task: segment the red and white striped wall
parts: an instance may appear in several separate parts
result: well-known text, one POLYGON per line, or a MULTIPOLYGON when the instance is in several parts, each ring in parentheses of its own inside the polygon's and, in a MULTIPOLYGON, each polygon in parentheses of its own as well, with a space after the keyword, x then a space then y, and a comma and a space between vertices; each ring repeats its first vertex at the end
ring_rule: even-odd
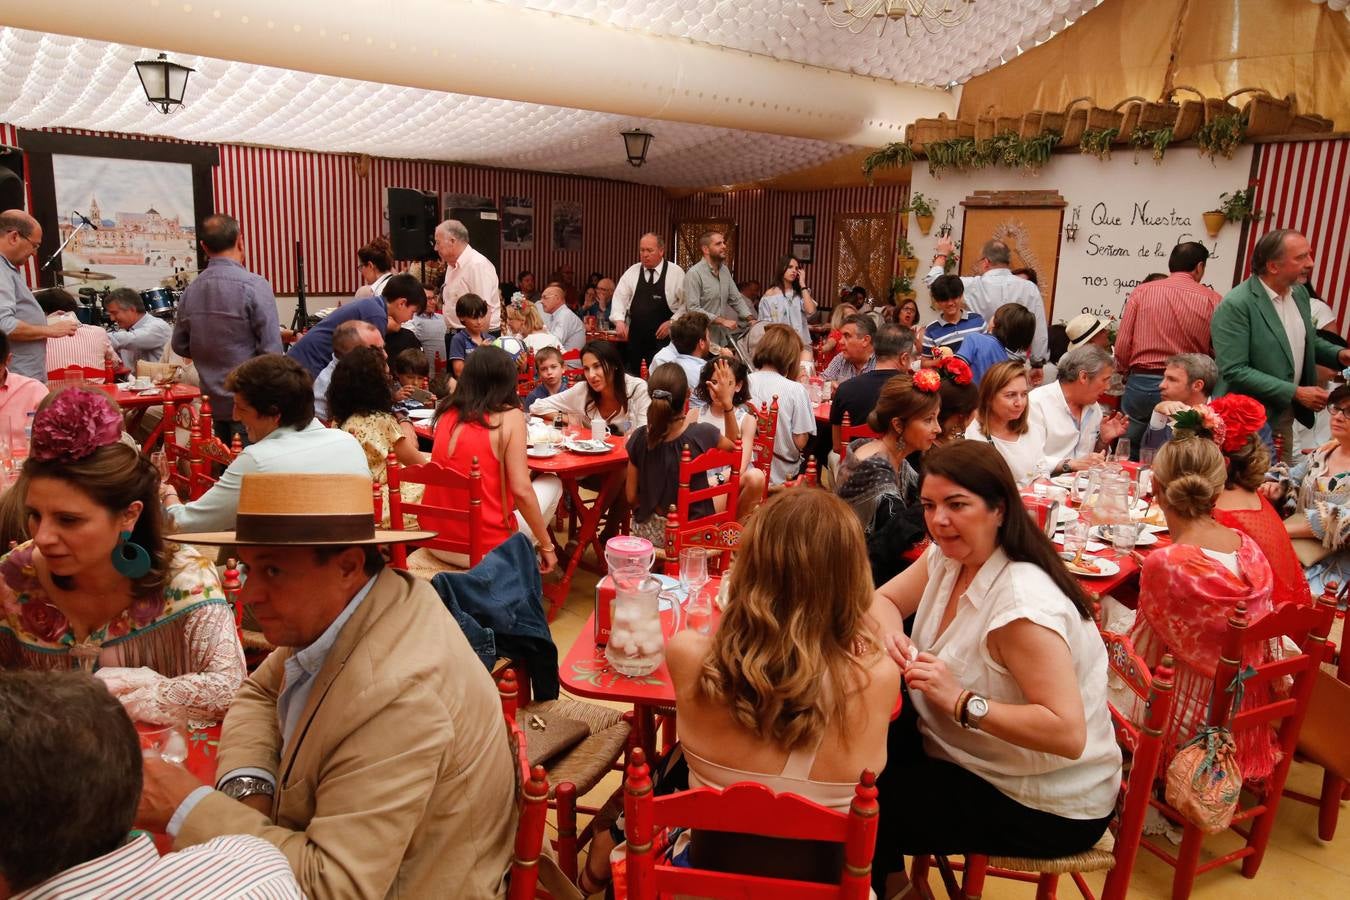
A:
POLYGON ((1244 252, 1243 277, 1249 277, 1251 255, 1258 237, 1275 228, 1293 228, 1309 238, 1315 262, 1312 283, 1336 314, 1336 331, 1346 336, 1350 332, 1350 154, 1350 138, 1259 144, 1253 166, 1257 186, 1254 205, 1265 215, 1248 230, 1244 252))

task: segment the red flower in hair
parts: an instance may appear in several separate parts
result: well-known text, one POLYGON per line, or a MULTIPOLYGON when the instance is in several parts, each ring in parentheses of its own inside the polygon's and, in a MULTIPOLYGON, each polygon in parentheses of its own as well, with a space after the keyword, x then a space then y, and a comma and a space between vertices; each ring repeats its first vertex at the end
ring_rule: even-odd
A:
POLYGON ((938 368, 939 373, 948 377, 957 385, 965 385, 973 383, 973 373, 966 361, 956 356, 952 356, 943 359, 938 368))
POLYGON ((937 371, 933 369, 923 369, 913 375, 913 385, 916 390, 925 393, 933 393, 939 391, 941 386, 941 378, 937 371))
POLYGON ((1211 409, 1225 424, 1225 432, 1220 442, 1221 450, 1225 453, 1232 453, 1244 447, 1248 437, 1257 432, 1265 425, 1267 420, 1265 408, 1260 402, 1249 396, 1237 394, 1229 394, 1213 400, 1209 404, 1211 409))

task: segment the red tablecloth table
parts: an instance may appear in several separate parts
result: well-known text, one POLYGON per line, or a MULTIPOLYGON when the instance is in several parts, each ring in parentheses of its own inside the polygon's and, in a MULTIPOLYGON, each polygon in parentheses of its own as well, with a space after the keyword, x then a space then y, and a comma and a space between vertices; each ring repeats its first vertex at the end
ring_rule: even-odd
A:
POLYGON ((814 410, 814 415, 818 425, 822 424, 826 426, 830 425, 830 417, 832 405, 831 401, 826 401, 815 405, 814 410))
MULTIPOLYGON (((221 733, 221 723, 216 723, 203 729, 194 729, 188 732, 188 756, 183 765, 206 785, 214 786, 217 775, 217 762, 219 742, 221 733)), ((169 853, 172 849, 172 837, 163 833, 150 833, 160 854, 169 853)), ((152 730, 162 726, 137 722, 137 731, 152 730)))
MULTIPOLYGON (((162 406, 167 402, 171 403, 175 415, 180 407, 191 403, 201 397, 201 391, 194 386, 177 384, 146 392, 125 389, 119 385, 99 384, 99 388, 109 393, 122 409, 133 413, 126 426, 128 431, 135 431, 148 409, 162 406)), ((174 415, 166 415, 153 428, 142 444, 142 451, 150 453, 162 439, 166 428, 173 427, 174 415)))

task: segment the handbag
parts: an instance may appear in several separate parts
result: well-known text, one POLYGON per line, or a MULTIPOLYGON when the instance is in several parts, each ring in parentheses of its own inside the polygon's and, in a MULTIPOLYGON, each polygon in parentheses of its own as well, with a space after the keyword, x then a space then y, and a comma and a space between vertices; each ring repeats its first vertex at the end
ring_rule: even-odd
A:
MULTIPOLYGON (((1244 779, 1237 760, 1236 745, 1230 730, 1222 726, 1205 726, 1179 749, 1168 765, 1165 782, 1165 801, 1189 822, 1208 835, 1228 829, 1236 810, 1244 779)), ((1235 712, 1241 704, 1243 696, 1242 682, 1256 672, 1249 666, 1237 675, 1227 689, 1234 696, 1232 708, 1235 712)))

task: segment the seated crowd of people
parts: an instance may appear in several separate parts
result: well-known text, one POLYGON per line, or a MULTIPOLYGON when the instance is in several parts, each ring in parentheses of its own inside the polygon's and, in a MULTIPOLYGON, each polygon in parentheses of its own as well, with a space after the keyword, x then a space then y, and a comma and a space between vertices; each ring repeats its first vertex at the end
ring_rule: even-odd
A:
MULTIPOLYGON (((1315 367, 1350 364, 1309 322, 1307 241, 1288 231, 1258 241, 1251 279, 1217 303, 1191 243, 1173 251, 1173 276, 1141 284, 1129 297, 1117 336, 1094 316, 1051 330, 1035 281, 1011 272, 1008 247, 990 241, 971 277, 945 275, 946 244, 928 274, 935 318, 925 326, 916 303, 818 305, 790 256, 757 304, 729 277, 721 234, 703 236, 703 259, 686 273, 664 259, 664 241, 644 234, 633 269, 585 287, 521 272, 509 296, 456 221, 436 231, 447 280, 429 291, 376 241, 358 251, 364 288, 283 350, 271 289, 242 265, 237 222, 212 215, 199 237, 212 262, 184 297, 170 334, 132 296, 110 300, 122 329, 96 353, 130 367, 168 347, 195 363, 223 442, 243 446, 201 495, 187 498, 137 445, 107 393, 89 387, 31 388, 29 453, 0 506, 0 769, 0 896, 504 897, 517 820, 516 771, 495 683, 434 584, 390 565, 384 547, 466 532, 463 519, 425 514, 390 523, 389 467, 435 466, 481 477, 481 541, 489 552, 524 534, 544 576, 582 551, 554 528, 564 484, 529 468, 530 418, 608 431, 628 456, 624 487, 605 510, 601 540, 625 531, 663 547, 682 456, 738 449, 739 496, 694 504, 692 519, 731 508, 745 529, 727 576, 726 605, 712 634, 683 629, 666 646, 681 740, 657 767, 658 792, 752 781, 846 812, 863 769, 879 773, 880 824, 871 876, 879 896, 896 896, 909 854, 1072 855, 1095 846, 1114 817, 1123 766, 1108 707, 1107 657, 1091 601, 1022 500, 1034 482, 1144 457, 1171 541, 1143 558, 1137 611, 1105 611, 1150 664, 1175 656, 1178 698, 1166 735, 1170 753, 1203 724, 1225 624, 1240 600, 1254 620, 1287 603, 1307 604, 1350 565, 1350 385, 1319 388, 1315 367), (1300 319, 1300 371, 1265 371, 1229 305, 1289 302, 1300 319), (213 784, 139 746, 138 728, 223 721, 213 784), (241 559, 239 603, 273 651, 250 673, 215 547, 241 559), (1204 329, 1162 328, 1143 318, 1160 301, 1205 306, 1204 329), (1296 455, 1291 420, 1326 407, 1332 440, 1296 455), (1124 412, 1102 408, 1112 382, 1125 384, 1124 412), (160 857, 145 832, 166 836, 174 851, 160 857), (828 415, 814 401, 823 381, 834 396, 828 415), (824 488, 798 479, 818 459, 824 488), (433 410, 421 436, 409 410, 433 410)), ((815 879, 834 860, 717 844, 716 833, 691 838, 735 870, 815 879)), ((597 820, 580 888, 602 890, 623 828, 609 805, 597 820)), ((1236 736, 1244 776, 1268 776, 1276 758, 1271 733, 1252 728, 1236 736)), ((451 508, 460 498, 437 485, 404 487, 404 500, 451 508)), ((72 338, 61 297, 51 297, 52 337, 72 338)), ((0 369, 10 406, 31 376, 0 369)), ((6 212, 0 250, 26 226, 6 212)), ((696 476, 692 489, 728 480, 728 468, 696 476)), ((434 551, 447 566, 468 568, 464 554, 434 551)), ((1273 644, 1243 663, 1258 663, 1283 651, 1273 644)))

